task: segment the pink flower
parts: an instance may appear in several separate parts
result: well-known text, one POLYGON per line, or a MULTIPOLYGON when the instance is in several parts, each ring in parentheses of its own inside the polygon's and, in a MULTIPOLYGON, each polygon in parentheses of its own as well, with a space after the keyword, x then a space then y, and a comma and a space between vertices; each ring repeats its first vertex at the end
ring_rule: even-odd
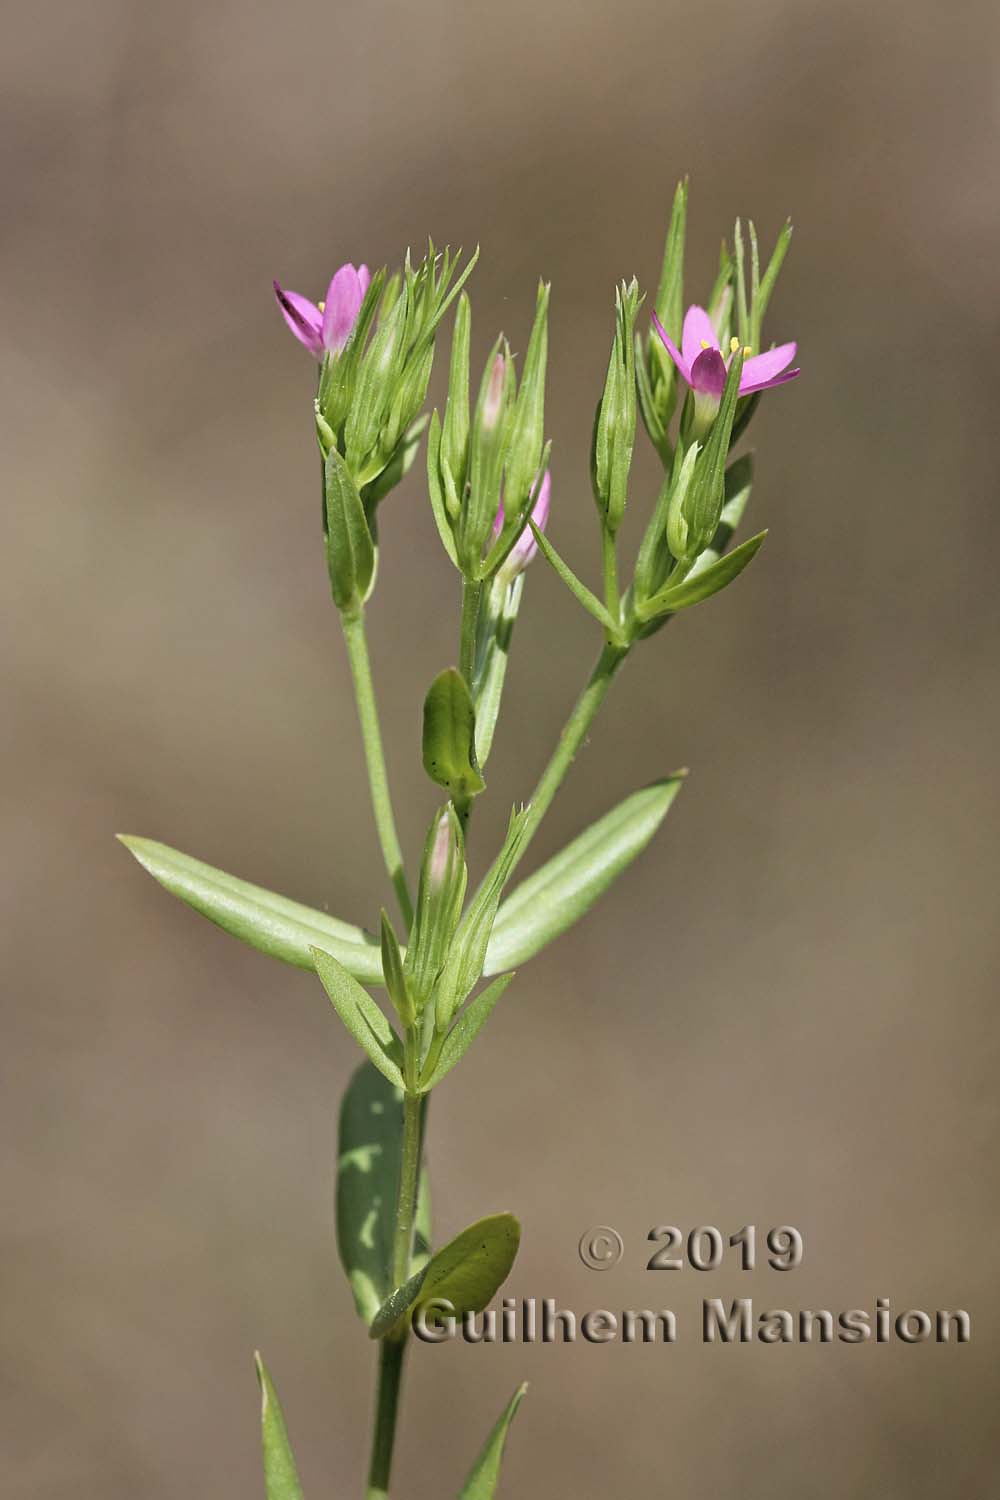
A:
MULTIPOLYGON (((500 575, 509 583, 527 567, 537 553, 538 545, 529 526, 526 524, 500 569, 500 575)), ((551 494, 551 474, 547 469, 541 482, 531 517, 540 532, 545 530, 549 514, 551 494)), ((493 527, 492 541, 496 541, 502 530, 506 518, 502 496, 493 527)))
MULTIPOLYGON (((677 349, 654 312, 651 318, 659 336, 684 380, 695 393, 720 398, 724 388, 729 360, 723 357, 715 330, 707 312, 699 306, 693 305, 688 308, 683 325, 681 350, 677 349)), ((796 344, 792 341, 760 354, 747 353, 740 377, 739 395, 743 396, 779 385, 797 376, 801 370, 787 368, 796 355, 796 344)), ((731 343, 730 359, 740 343, 735 338, 731 343)))
POLYGON ((330 281, 325 300, 317 305, 296 292, 285 291, 276 280, 273 288, 281 311, 290 330, 314 357, 321 360, 327 352, 336 356, 343 350, 354 326, 371 279, 366 264, 356 268, 349 263, 339 267, 330 281))

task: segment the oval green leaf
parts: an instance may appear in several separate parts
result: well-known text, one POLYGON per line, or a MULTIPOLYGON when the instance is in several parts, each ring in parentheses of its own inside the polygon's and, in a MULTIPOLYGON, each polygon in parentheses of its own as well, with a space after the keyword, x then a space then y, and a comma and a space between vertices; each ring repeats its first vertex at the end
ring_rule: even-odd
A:
POLYGON ((378 1339, 398 1330, 403 1319, 436 1302, 448 1304, 448 1313, 460 1318, 464 1313, 483 1311, 508 1276, 516 1257, 520 1239, 520 1223, 511 1213, 498 1213, 475 1222, 432 1256, 426 1266, 387 1299, 371 1324, 370 1336, 378 1339))
POLYGON ((454 797, 465 798, 477 795, 486 787, 476 760, 475 739, 475 714, 469 690, 462 675, 454 668, 447 668, 436 677, 425 699, 423 721, 423 763, 429 777, 454 797))

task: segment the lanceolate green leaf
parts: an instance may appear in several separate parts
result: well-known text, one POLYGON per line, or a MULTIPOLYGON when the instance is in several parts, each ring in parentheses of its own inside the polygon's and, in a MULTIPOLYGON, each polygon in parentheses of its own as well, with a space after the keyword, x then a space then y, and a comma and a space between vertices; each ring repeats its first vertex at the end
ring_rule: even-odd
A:
POLYGON ((432 1255, 426 1266, 393 1292, 373 1320, 369 1330, 371 1338, 381 1338, 398 1329, 403 1319, 436 1302, 449 1305, 443 1311, 460 1318, 464 1313, 483 1311, 510 1273, 519 1247, 520 1223, 511 1213, 499 1213, 477 1221, 432 1255))
POLYGON ((516 1391, 490 1434, 459 1496, 459 1500, 494 1500, 504 1448, 509 1428, 527 1388, 527 1384, 522 1384, 516 1391))
POLYGON ((302 1500, 303 1493, 289 1442, 283 1415, 273 1384, 259 1353, 254 1356, 261 1393, 262 1440, 266 1495, 268 1500, 302 1500))
POLYGON ((724 588, 738 576, 757 553, 768 533, 762 531, 699 572, 694 572, 674 587, 666 587, 636 611, 642 619, 651 619, 660 614, 673 613, 702 601, 724 588))
MULTIPOLYGON (((336 1199, 336 1231, 339 1256, 351 1287, 359 1316, 369 1326, 392 1289, 391 1271, 396 1207, 399 1187, 403 1108, 401 1092, 367 1061, 356 1070, 343 1097, 339 1124, 336 1199)), ((421 1168, 412 1262, 420 1270, 428 1260, 431 1229, 430 1191, 425 1168, 421 1168)))
POLYGON ((677 775, 655 783, 630 795, 515 889, 499 907, 487 955, 485 973, 490 974, 516 966, 537 953, 577 921, 617 877, 645 847, 664 818, 680 786, 683 776, 677 775))
POLYGON ((303 969, 313 970, 312 946, 317 946, 332 954, 356 979, 373 984, 383 983, 379 943, 360 928, 238 878, 156 841, 133 836, 118 836, 136 859, 163 887, 231 935, 266 954, 303 969))
POLYGON ((402 1047, 386 1016, 359 983, 333 956, 317 948, 312 951, 316 972, 344 1025, 379 1070, 395 1085, 402 1086, 402 1047))

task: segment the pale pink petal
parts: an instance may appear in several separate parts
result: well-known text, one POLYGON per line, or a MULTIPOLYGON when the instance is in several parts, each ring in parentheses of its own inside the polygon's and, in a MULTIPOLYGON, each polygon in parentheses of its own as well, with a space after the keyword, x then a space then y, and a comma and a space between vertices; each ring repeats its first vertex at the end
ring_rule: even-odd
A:
POLYGON ((704 348, 719 349, 719 343, 714 327, 706 310, 699 306, 693 305, 688 308, 684 319, 681 345, 684 358, 690 369, 704 348))
MULTIPOLYGON (((531 528, 526 524, 503 565, 501 576, 511 579, 525 569, 537 554, 538 546, 531 528)), ((545 530, 549 516, 551 497, 551 475, 547 469, 541 482, 532 512, 532 520, 541 532, 545 530)), ((502 528, 504 516, 502 500, 495 523, 493 535, 494 541, 502 528)))
POLYGON ((798 376, 801 372, 798 367, 761 381, 755 381, 748 386, 741 380, 739 394, 742 396, 780 385, 798 376))
POLYGON ((717 348, 702 349, 693 363, 690 382, 691 387, 694 391, 720 398, 725 387, 727 371, 725 361, 717 348))
POLYGON ((752 385, 758 387, 786 369, 795 356, 797 344, 791 342, 746 359, 742 368, 740 388, 742 394, 745 386, 752 385))
POLYGON ((273 287, 278 304, 286 323, 295 337, 317 358, 321 357, 323 350, 321 331, 322 317, 318 307, 308 299, 295 292, 285 290, 274 280, 273 287))
POLYGON ((666 332, 654 311, 651 315, 653 324, 666 349, 678 370, 686 382, 690 385, 691 379, 691 371, 690 366, 666 332))
POLYGON ((362 299, 367 292, 371 279, 370 271, 366 264, 362 264, 358 269, 358 277, 362 293, 362 299))
POLYGON ((328 287, 323 314, 322 334, 324 347, 333 354, 339 354, 346 344, 358 315, 364 295, 359 274, 352 264, 344 264, 334 275, 328 287))

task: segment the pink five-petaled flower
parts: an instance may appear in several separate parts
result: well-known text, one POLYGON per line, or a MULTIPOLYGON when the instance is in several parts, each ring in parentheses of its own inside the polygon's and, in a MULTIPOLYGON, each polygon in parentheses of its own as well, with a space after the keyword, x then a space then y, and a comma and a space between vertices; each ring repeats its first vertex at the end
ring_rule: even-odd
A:
MULTIPOLYGON (((524 570, 536 555, 538 546, 530 527, 526 524, 499 571, 499 576, 509 583, 524 570)), ((539 531, 544 531, 548 520, 551 496, 551 473, 547 469, 541 482, 536 500, 530 516, 539 531)), ((504 503, 502 497, 493 527, 492 540, 496 541, 502 530, 505 519, 504 503)))
POLYGON ((325 300, 317 305, 298 293, 284 290, 276 280, 273 288, 281 311, 290 330, 314 357, 321 360, 327 352, 336 356, 343 350, 354 326, 371 279, 366 264, 356 268, 349 263, 339 267, 330 281, 325 300))
MULTIPOLYGON (((677 349, 654 312, 651 318, 659 336, 684 380, 696 394, 719 399, 723 393, 729 361, 723 357, 715 330, 707 312, 698 305, 688 307, 683 324, 681 350, 677 349)), ((740 378, 739 395, 744 396, 782 384, 798 375, 799 369, 787 369, 796 354, 796 344, 792 342, 758 354, 747 351, 740 378)), ((739 340, 731 341, 731 352, 739 348, 739 340)))

